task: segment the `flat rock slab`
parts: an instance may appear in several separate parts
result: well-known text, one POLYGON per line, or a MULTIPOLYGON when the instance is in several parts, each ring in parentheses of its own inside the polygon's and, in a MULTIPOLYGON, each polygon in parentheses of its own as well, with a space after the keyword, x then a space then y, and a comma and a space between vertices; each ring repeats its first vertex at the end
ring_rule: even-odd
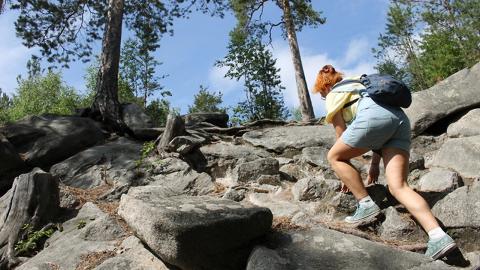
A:
POLYGON ((452 169, 459 173, 462 177, 473 178, 480 177, 480 135, 476 136, 461 138, 450 138, 443 144, 434 157, 431 163, 431 167, 439 167, 452 169))
POLYGON ((147 244, 152 251, 165 261, 184 269, 244 269, 249 251, 249 245, 251 241, 263 235, 270 229, 272 222, 272 213, 266 208, 248 206, 229 200, 203 196, 194 197, 190 196, 170 196, 169 191, 161 187, 146 187, 131 188, 128 194, 122 196, 118 212, 142 241, 147 244))
POLYGON ((345 234, 332 230, 321 227, 315 227, 310 230, 306 231, 289 232, 275 239, 277 245, 275 249, 281 258, 288 260, 288 265, 286 269, 294 270, 331 270, 351 269, 362 270, 382 270, 387 269, 391 270, 432 269, 442 270, 445 269, 455 269, 441 262, 433 262, 422 254, 404 251, 396 249, 351 235, 345 234))
POLYGON ((335 141, 335 135, 334 130, 331 126, 319 125, 314 126, 286 126, 262 129, 248 132, 243 135, 243 139, 255 146, 259 146, 280 153, 288 149, 298 149, 300 150, 306 147, 313 147, 322 146, 331 147, 335 141))
POLYGON ((83 151, 63 161, 52 166, 49 172, 58 177, 63 184, 70 186, 80 188, 90 188, 98 186, 108 181, 113 183, 117 182, 125 184, 130 184, 136 176, 134 172, 135 171, 136 161, 140 159, 141 148, 141 144, 134 142, 122 137, 115 141, 106 144, 93 147, 83 151))
POLYGON ((420 134, 436 122, 449 115, 472 107, 480 105, 480 95, 478 95, 478 90, 480 86, 480 62, 471 68, 462 70, 452 75, 441 82, 426 90, 420 91, 413 94, 413 100, 411 106, 405 110, 411 122, 412 135, 415 136, 420 134))

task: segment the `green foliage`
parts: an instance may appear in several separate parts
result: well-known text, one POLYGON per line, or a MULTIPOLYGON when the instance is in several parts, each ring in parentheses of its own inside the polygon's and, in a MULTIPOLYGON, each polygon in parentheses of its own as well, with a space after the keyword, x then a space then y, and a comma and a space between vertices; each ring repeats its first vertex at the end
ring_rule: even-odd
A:
POLYGON ((3 93, 1 87, 0 89, 0 125, 2 125, 11 121, 11 117, 10 116, 9 111, 12 105, 12 99, 5 93, 3 93))
MULTIPOLYGON (((94 50, 95 41, 101 39, 107 22, 106 15, 109 8, 109 1, 77 0, 61 1, 29 0, 31 1, 12 1, 11 8, 20 10, 19 15, 15 25, 18 36, 23 39, 23 43, 28 47, 39 46, 41 55, 51 62, 63 63, 67 67, 69 62, 79 59, 88 61, 94 50)), ((163 34, 168 32, 172 33, 173 18, 183 17, 195 9, 214 15, 223 16, 223 12, 228 5, 228 0, 196 0, 187 1, 167 0, 163 1, 149 0, 131 0, 125 2, 122 10, 123 16, 123 25, 134 32, 147 26, 151 28, 144 32, 149 36, 153 43, 157 43, 163 34)))
POLYGON ((124 44, 121 55, 120 68, 120 76, 128 85, 138 99, 142 101, 142 105, 145 109, 147 105, 147 99, 155 93, 160 92, 163 97, 172 95, 169 91, 163 91, 163 88, 158 81, 166 77, 165 75, 159 77, 155 75, 157 66, 161 64, 151 55, 158 46, 155 40, 147 33, 151 33, 151 28, 148 26, 143 26, 143 28, 136 31, 138 37, 135 39, 128 39, 124 44))
POLYGON ((480 2, 476 0, 422 1, 403 0, 392 0, 387 18, 386 32, 380 35, 378 47, 373 50, 378 60, 377 66, 378 72, 391 74, 405 81, 414 91, 426 89, 439 81, 464 68, 469 67, 480 61, 480 33, 477 29, 480 29, 480 2))
MULTIPOLYGON (((260 39, 267 35, 271 35, 272 28, 273 29, 280 26, 285 39, 287 35, 285 26, 282 1, 269 1, 241 0, 230 0, 231 6, 237 20, 237 24, 233 31, 230 34, 232 43, 235 43, 246 39, 250 37, 260 39), (276 6, 277 10, 281 10, 280 15, 276 20, 266 19, 266 16, 263 16, 264 10, 271 6, 276 6)), ((305 26, 316 27, 326 22, 324 16, 323 18, 321 12, 314 10, 310 0, 289 0, 295 31, 301 31, 305 26)))
POLYGON ((13 96, 13 100, 9 112, 10 120, 17 120, 29 115, 36 115, 49 113, 53 114, 70 115, 78 105, 80 100, 79 96, 73 88, 66 85, 62 80, 61 74, 50 71, 45 75, 38 75, 24 79, 19 78, 19 85, 16 92, 13 96))
POLYGON ((278 74, 279 70, 275 66, 276 61, 269 50, 258 40, 254 39, 249 39, 244 42, 238 43, 231 42, 228 48, 228 53, 224 60, 217 62, 216 65, 221 67, 226 66, 228 70, 225 77, 244 81, 244 89, 246 96, 246 100, 239 103, 233 110, 233 114, 232 121, 242 122, 249 121, 253 121, 266 118, 271 119, 285 119, 288 115, 288 111, 284 106, 282 91, 284 88, 281 84, 280 77, 278 74))
POLYGON ((207 88, 202 85, 200 85, 199 93, 194 96, 194 102, 192 106, 189 106, 188 113, 205 112, 221 112, 225 113, 227 109, 218 107, 222 104, 222 92, 215 93, 217 92, 209 92, 207 88))
POLYGON ((135 162, 137 168, 138 168, 142 166, 145 159, 151 154, 155 151, 156 147, 155 141, 150 141, 144 143, 141 150, 141 154, 140 159, 135 162))
MULTIPOLYGON (((96 91, 97 78, 99 67, 100 69, 98 60, 86 68, 86 73, 84 77, 86 89, 87 89, 86 93, 82 96, 81 107, 90 107, 93 103, 96 91)), ((120 77, 118 81, 118 98, 121 103, 135 103, 143 107, 143 102, 141 98, 137 98, 134 93, 128 82, 121 77, 120 77)))
POLYGON ((292 120, 297 121, 302 121, 302 115, 300 107, 294 107, 290 108, 290 115, 292 120))
POLYGON ((26 255, 31 255, 39 248, 40 242, 45 240, 45 239, 50 237, 54 233, 54 229, 50 229, 42 230, 35 231, 32 225, 28 224, 24 224, 22 229, 26 236, 26 239, 19 240, 15 245, 15 249, 17 256, 21 255, 25 256, 26 255))
POLYGON ((77 225, 77 229, 81 229, 85 227, 86 225, 86 221, 84 220, 80 220, 77 225))
POLYGON ((148 104, 145 110, 147 115, 149 115, 153 122, 155 126, 165 126, 167 118, 168 115, 170 111, 174 111, 178 112, 180 110, 173 108, 170 107, 170 103, 168 100, 164 99, 155 99, 148 104))

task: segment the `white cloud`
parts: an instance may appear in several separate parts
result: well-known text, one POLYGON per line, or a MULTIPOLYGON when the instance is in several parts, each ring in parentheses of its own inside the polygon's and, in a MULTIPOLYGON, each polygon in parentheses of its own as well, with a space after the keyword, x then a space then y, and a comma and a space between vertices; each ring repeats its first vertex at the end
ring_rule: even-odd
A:
MULTIPOLYGON (((374 73, 374 63, 373 59, 368 61, 368 55, 363 48, 368 48, 369 44, 365 38, 352 40, 345 54, 337 59, 331 57, 326 53, 316 53, 309 48, 300 48, 302 56, 302 62, 310 95, 316 116, 324 115, 324 103, 319 94, 313 94, 311 90, 314 84, 316 76, 321 67, 327 64, 331 64, 338 70, 344 73, 345 76, 353 76, 353 75, 374 73)), ((280 73, 282 84, 285 88, 284 93, 285 104, 289 107, 298 107, 299 103, 294 69, 289 47, 287 43, 283 41, 274 42, 273 51, 274 57, 277 58, 277 67, 281 69, 280 73)))
POLYGON ((224 76, 226 73, 228 69, 227 67, 217 67, 215 66, 210 69, 209 74, 209 84, 212 85, 212 89, 217 89, 225 95, 226 94, 241 87, 242 83, 233 79, 225 78, 224 76))

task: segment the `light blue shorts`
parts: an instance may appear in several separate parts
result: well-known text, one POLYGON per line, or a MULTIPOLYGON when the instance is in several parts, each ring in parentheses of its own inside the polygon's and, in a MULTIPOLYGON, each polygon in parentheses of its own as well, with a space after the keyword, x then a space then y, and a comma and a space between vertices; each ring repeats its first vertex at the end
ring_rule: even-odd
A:
POLYGON ((411 143, 410 126, 410 122, 407 116, 401 108, 384 105, 380 105, 374 102, 370 97, 366 96, 359 100, 356 117, 341 136, 343 142, 350 146, 357 148, 367 148, 379 152, 382 148, 389 147, 398 148, 409 152, 411 143))

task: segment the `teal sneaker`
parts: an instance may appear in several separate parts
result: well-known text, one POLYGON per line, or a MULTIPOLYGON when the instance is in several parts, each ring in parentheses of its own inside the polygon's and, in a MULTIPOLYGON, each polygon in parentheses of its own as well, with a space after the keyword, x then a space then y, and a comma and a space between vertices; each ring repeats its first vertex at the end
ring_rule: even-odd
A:
POLYGON ((353 216, 348 216, 345 218, 345 222, 356 226, 365 225, 374 221, 375 221, 376 217, 380 214, 381 210, 376 204, 371 205, 373 206, 367 207, 363 207, 359 204, 353 216))
POLYGON ((446 235, 441 238, 435 241, 429 240, 428 244, 427 245, 427 249, 425 255, 435 260, 443 257, 449 254, 452 250, 456 248, 456 245, 454 241, 449 235, 446 235))

